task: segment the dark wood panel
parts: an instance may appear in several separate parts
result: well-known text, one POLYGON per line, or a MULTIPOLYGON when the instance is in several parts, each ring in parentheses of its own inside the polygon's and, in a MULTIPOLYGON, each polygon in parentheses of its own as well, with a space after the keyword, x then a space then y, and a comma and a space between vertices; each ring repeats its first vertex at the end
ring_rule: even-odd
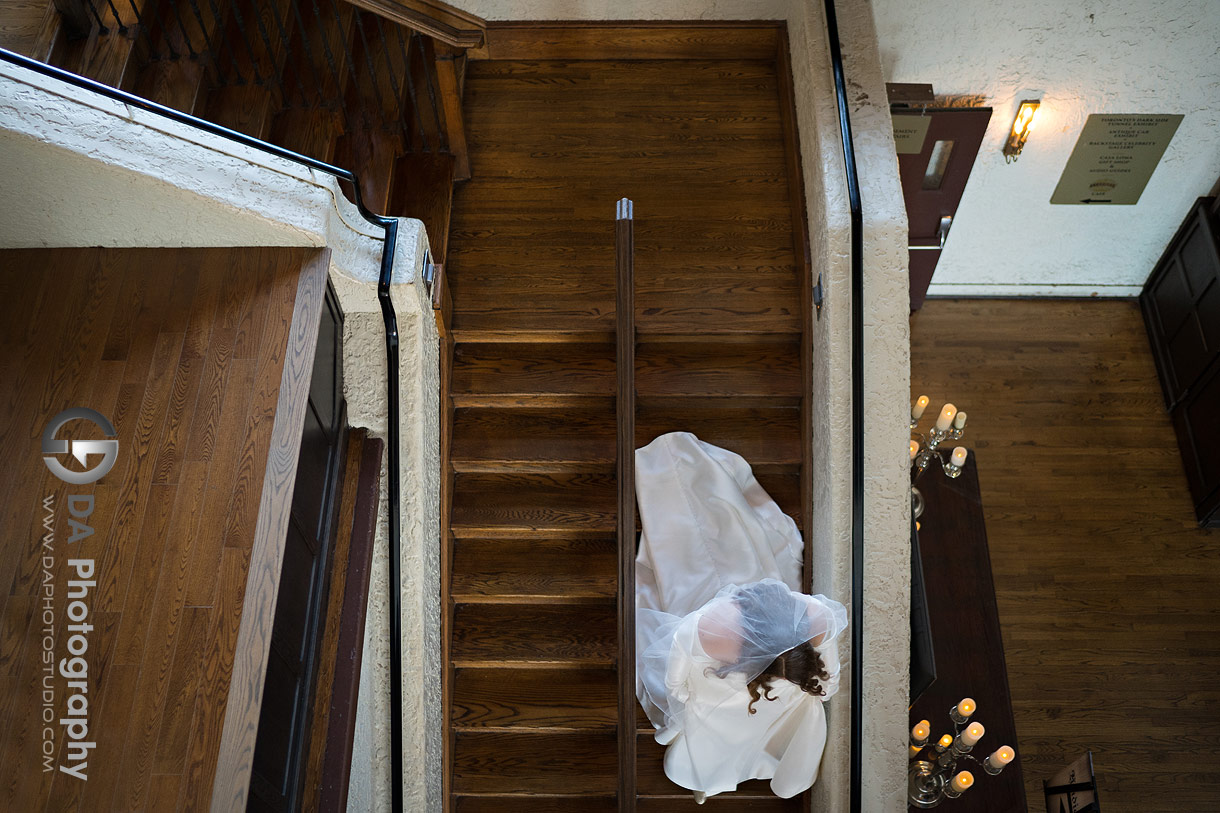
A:
POLYGON ((1155 368, 1135 301, 941 300, 937 298, 912 319, 912 392, 950 400, 970 413, 966 439, 977 458, 1001 626, 1019 741, 1015 744, 1032 806, 1041 798, 1041 782, 1087 749, 1093 750, 1103 804, 1152 813, 1215 808, 1220 742, 1189 740, 1200 732, 1220 729, 1214 676, 1220 668, 1220 652, 1205 642, 1220 639, 1220 553, 1214 531, 1198 530, 1170 420, 1163 410, 1155 368))
POLYGON ((613 59, 768 59, 774 56, 776 33, 780 24, 774 22, 733 21, 730 26, 723 23, 662 22, 650 23, 634 22, 628 25, 609 23, 598 25, 584 21, 573 24, 514 23, 494 21, 488 23, 485 48, 470 51, 472 58, 499 60, 526 59, 600 60, 613 59))
MULTIPOLYGON (((978 709, 970 720, 985 725, 984 737, 975 748, 974 755, 981 760, 1004 744, 1016 749, 1018 740, 1014 721, 983 512, 978 483, 979 477, 974 457, 969 457, 959 478, 950 479, 934 465, 916 482, 926 501, 919 536, 937 674, 935 682, 917 699, 910 711, 911 726, 925 718, 932 724, 932 741, 953 730, 947 713, 962 697, 973 697, 978 709)), ((976 773, 977 786, 954 803, 960 810, 1014 813, 1026 810, 1021 762, 1016 760, 997 777, 989 777, 972 765, 962 765, 976 773)))

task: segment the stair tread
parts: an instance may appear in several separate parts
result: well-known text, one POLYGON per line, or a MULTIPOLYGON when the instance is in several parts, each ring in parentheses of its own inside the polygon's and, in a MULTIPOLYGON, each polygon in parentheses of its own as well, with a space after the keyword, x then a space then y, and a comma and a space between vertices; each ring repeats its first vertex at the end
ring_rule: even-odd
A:
POLYGON ((454 608, 451 645, 454 659, 470 662, 485 659, 501 662, 564 661, 588 663, 613 663, 616 646, 616 610, 612 604, 579 605, 546 605, 457 604, 454 608))
POLYGON ((509 792, 536 793, 572 791, 574 784, 587 794, 612 793, 617 789, 617 739, 614 731, 588 730, 567 732, 525 733, 468 731, 455 731, 452 763, 453 789, 454 793, 487 792, 502 794, 509 792))
MULTIPOLYGON (((450 459, 457 471, 529 470, 542 471, 574 470, 599 471, 616 463, 616 426, 613 411, 560 408, 461 408, 455 410, 450 459)), ((637 448, 666 432, 690 431, 703 440, 738 453, 755 466, 765 467, 774 464, 798 464, 801 457, 799 411, 790 405, 775 408, 735 406, 690 410, 682 406, 674 407, 652 406, 637 410, 635 443, 637 448)))
POLYGON ((617 679, 613 670, 520 670, 511 674, 493 669, 462 668, 455 671, 451 718, 455 729, 473 729, 525 727, 535 730, 545 727, 575 729, 614 729, 617 724, 617 679))

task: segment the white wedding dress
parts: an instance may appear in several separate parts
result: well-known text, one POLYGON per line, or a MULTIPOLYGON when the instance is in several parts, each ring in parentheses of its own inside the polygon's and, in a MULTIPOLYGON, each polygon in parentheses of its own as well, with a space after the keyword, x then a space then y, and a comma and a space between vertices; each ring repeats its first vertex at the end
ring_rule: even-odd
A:
POLYGON ((636 487, 642 526, 637 563, 637 696, 656 729, 656 741, 667 746, 663 769, 672 782, 696 792, 696 799, 735 789, 741 781, 770 778, 773 793, 786 799, 805 790, 816 781, 827 734, 823 702, 838 690, 839 664, 836 637, 846 625, 846 610, 838 601, 799 594, 803 543, 795 524, 761 488, 743 457, 682 432, 663 435, 636 452, 636 487), (818 635, 818 649, 830 678, 822 681, 825 697, 810 695, 788 680, 773 680, 770 700, 759 699, 750 715, 746 675, 723 671, 725 663, 707 654, 701 639, 701 620, 722 615, 742 586, 777 579, 801 616, 800 641, 818 635))

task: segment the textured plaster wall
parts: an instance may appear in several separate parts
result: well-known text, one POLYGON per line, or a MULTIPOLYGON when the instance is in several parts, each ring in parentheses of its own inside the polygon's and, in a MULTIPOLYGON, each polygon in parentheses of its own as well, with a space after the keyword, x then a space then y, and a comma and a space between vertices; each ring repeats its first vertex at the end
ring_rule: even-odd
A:
MULTIPOLYGON (((866 1, 836 2, 863 210, 865 295, 865 569, 863 810, 905 811, 906 731, 909 659, 909 484, 906 461, 909 342, 907 312, 906 223, 871 11, 866 1)), ((814 331, 814 455, 815 483, 814 540, 815 590, 829 588, 844 597, 851 591, 851 321, 850 212, 822 5, 814 0, 795 0, 789 25, 814 273, 821 272, 826 301, 814 331)), ((815 787, 814 810, 846 810, 849 791, 850 681, 843 681, 839 697, 829 703, 828 744, 822 779, 815 787)))
MULTIPOLYGON (((344 369, 349 422, 386 438, 385 341, 376 288, 384 232, 363 220, 329 177, 0 62, 0 169, 9 181, 0 188, 0 247, 75 246, 197 246, 308 245, 332 249, 330 275, 345 314, 344 369)), ((392 298, 397 311, 400 342, 402 504, 402 572, 404 792, 408 810, 437 810, 440 799, 440 700, 438 692, 439 568, 436 540, 439 527, 438 338, 421 272, 427 239, 419 220, 400 220, 392 298)), ((389 698, 387 488, 383 464, 381 523, 377 530, 353 763, 351 809, 364 811, 389 809, 389 698)))
POLYGON ((874 0, 886 81, 932 83, 939 94, 981 94, 994 113, 929 292, 946 295, 999 294, 1036 295, 1135 295, 1194 200, 1209 191, 1220 171, 1220 5, 1214 0, 1087 0, 1075 3, 1038 0, 874 0), (1186 116, 1136 206, 1050 206, 1049 200, 1087 116, 1092 113, 1172 113, 1186 116), (1000 151, 1021 99, 1042 99, 1039 119, 1018 162, 1007 166, 1000 151))

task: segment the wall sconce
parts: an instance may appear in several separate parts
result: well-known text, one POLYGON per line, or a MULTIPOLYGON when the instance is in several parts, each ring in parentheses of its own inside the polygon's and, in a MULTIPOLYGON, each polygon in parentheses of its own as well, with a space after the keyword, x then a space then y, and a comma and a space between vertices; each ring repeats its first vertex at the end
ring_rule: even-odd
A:
POLYGON ((1040 102, 1036 100, 1024 100, 1020 104, 1009 135, 1005 143, 1002 151, 1005 157, 1006 163, 1014 162, 1022 151, 1029 134, 1032 130, 1040 102))

